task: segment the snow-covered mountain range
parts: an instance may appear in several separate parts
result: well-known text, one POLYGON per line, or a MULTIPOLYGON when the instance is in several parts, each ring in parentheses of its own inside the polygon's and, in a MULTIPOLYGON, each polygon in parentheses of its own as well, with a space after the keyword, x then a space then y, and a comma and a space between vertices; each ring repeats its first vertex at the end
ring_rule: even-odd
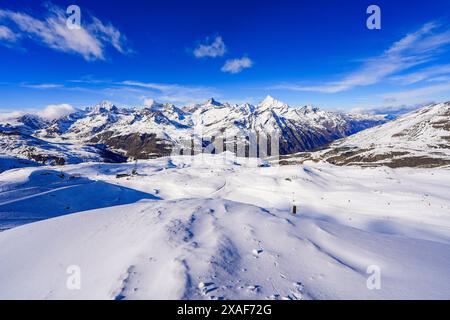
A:
POLYGON ((309 153, 301 153, 284 157, 281 161, 285 163, 302 162, 309 160, 319 161, 323 160, 336 165, 353 165, 372 166, 385 165, 391 167, 434 167, 450 165, 450 102, 445 103, 433 104, 403 116, 391 122, 358 133, 347 138, 336 141, 320 151, 309 153))
POLYGON ((288 154, 315 149, 333 141, 386 122, 385 116, 346 114, 320 110, 310 106, 292 107, 269 96, 257 105, 221 103, 213 99, 200 104, 179 108, 171 104, 154 103, 148 106, 132 108, 118 108, 110 102, 104 102, 57 119, 45 120, 38 115, 28 114, 0 121, 0 133, 2 137, 0 144, 0 152, 12 156, 34 160, 43 163, 54 163, 59 164, 92 161, 122 161, 128 158, 146 159, 170 154, 173 148, 188 137, 202 138, 201 146, 219 137, 232 136, 244 140, 250 135, 279 136, 279 154, 288 154))

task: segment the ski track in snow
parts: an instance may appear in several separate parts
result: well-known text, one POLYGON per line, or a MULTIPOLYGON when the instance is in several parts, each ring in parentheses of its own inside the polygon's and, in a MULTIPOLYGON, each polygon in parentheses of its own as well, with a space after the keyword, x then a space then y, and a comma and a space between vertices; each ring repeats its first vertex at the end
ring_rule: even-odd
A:
POLYGON ((117 179, 115 174, 131 171, 133 164, 83 164, 60 167, 58 171, 45 167, 9 170, 0 175, 0 229, 11 228, 0 233, 0 298, 65 299, 275 299, 309 299, 450 298, 450 170, 436 169, 339 168, 324 164, 263 168, 242 159, 220 155, 211 157, 202 162, 194 157, 164 158, 139 162, 137 176, 117 179), (66 268, 77 264, 81 270, 81 290, 68 290, 66 268), (369 265, 380 266, 382 286, 380 290, 369 290, 366 285, 369 265), (12 217, 22 218, 23 226, 9 225, 12 217), (290 214, 293 201, 298 205, 298 215, 290 214), (75 212, 65 212, 68 202, 75 212))

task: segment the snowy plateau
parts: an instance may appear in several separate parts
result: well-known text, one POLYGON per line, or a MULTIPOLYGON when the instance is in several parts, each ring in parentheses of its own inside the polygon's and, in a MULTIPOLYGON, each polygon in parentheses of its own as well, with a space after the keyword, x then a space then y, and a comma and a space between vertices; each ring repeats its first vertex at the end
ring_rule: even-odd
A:
POLYGON ((450 299, 450 146, 449 103, 432 105, 387 123, 382 117, 338 115, 308 108, 295 109, 269 98, 256 107, 247 105, 237 109, 214 101, 182 110, 171 106, 156 105, 142 110, 119 110, 110 104, 83 111, 52 122, 30 116, 2 121, 0 170, 0 299, 278 299, 283 300, 320 299, 450 299), (199 126, 219 129, 227 125, 236 130, 274 127, 286 133, 285 154, 278 160, 238 157, 230 151, 214 154, 148 156, 158 144, 145 144, 147 159, 136 149, 123 150, 130 138, 146 129, 146 138, 175 143, 185 128, 199 126), (309 142, 320 142, 322 149, 314 151, 309 142), (102 150, 91 141, 98 141, 106 146, 102 150), (139 161, 117 161, 129 157, 139 161), (149 131, 146 120, 154 124, 149 131), (304 132, 310 139, 300 140, 304 132), (236 119, 248 119, 243 124, 236 119))

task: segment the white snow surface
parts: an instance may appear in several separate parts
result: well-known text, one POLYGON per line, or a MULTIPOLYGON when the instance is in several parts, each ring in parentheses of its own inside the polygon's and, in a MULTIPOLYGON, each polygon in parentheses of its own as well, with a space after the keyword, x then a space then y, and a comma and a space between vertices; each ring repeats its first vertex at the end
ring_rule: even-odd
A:
POLYGON ((299 299, 450 299, 450 169, 437 169, 336 167, 322 163, 301 166, 259 167, 257 161, 236 158, 227 152, 221 155, 172 157, 138 162, 136 175, 117 179, 116 174, 131 173, 135 164, 109 164, 87 163, 57 167, 35 167, 14 169, 0 173, 0 228, 9 229, 0 233, 0 299, 299 299), (67 273, 68 267, 76 265, 81 269, 81 290, 69 290, 66 284, 71 275, 67 273), (381 289, 369 290, 367 267, 377 265, 381 272, 381 289), (290 213, 294 203, 297 207, 297 215, 290 213))

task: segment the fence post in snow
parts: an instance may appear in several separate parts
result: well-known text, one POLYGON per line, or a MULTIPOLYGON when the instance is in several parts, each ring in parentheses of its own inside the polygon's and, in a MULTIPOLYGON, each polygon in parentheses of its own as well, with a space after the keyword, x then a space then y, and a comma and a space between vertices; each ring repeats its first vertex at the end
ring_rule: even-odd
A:
POLYGON ((292 207, 292 214, 296 215, 297 213, 297 207, 298 206, 294 205, 292 207))

